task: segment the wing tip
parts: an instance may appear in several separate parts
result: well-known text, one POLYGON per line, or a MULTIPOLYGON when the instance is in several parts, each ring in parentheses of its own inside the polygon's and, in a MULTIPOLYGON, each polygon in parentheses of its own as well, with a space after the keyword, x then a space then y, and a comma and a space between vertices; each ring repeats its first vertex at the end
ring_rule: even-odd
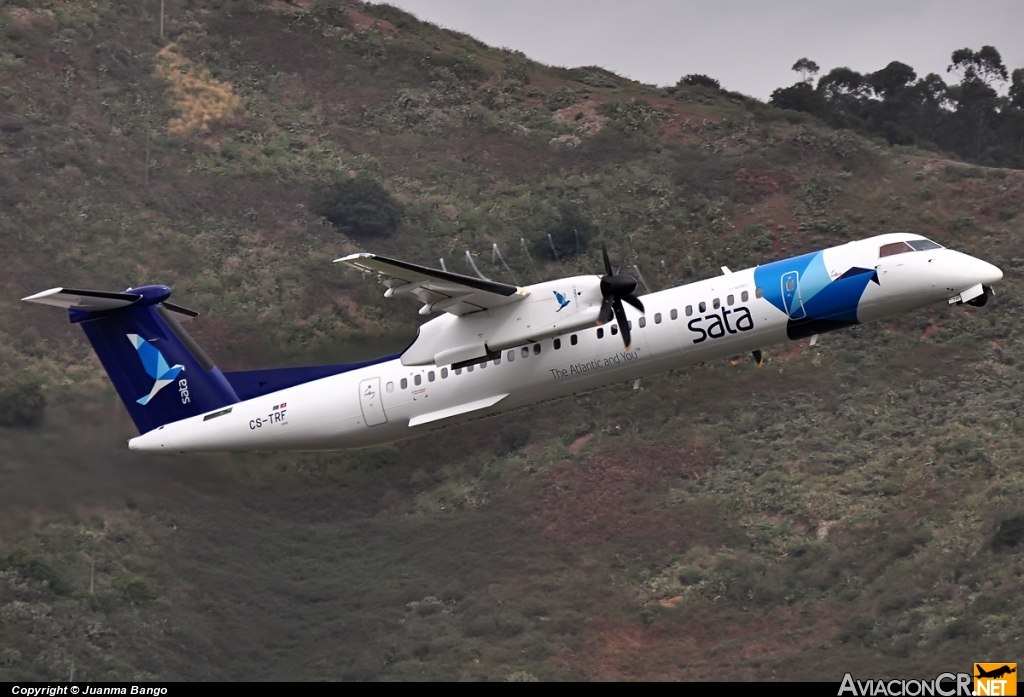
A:
POLYGON ((343 257, 333 260, 333 263, 347 263, 352 262, 359 259, 370 258, 374 257, 375 255, 371 253, 360 252, 347 255, 343 257))

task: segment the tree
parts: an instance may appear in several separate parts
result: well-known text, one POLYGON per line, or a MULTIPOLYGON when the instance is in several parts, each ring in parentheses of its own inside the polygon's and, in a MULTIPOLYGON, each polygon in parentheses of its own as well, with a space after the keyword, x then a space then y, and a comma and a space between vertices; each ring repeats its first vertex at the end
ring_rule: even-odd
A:
POLYGON ((907 88, 917 79, 917 75, 913 68, 898 61, 892 61, 884 68, 869 75, 867 79, 873 91, 882 99, 892 99, 906 92, 907 88))
POLYGON ((961 83, 949 90, 955 104, 957 115, 965 132, 972 134, 972 143, 965 143, 975 158, 980 156, 986 132, 997 120, 998 94, 992 86, 994 82, 1002 82, 1008 79, 1007 71, 1002 62, 999 52, 992 46, 984 46, 977 53, 967 47, 953 52, 947 72, 956 72, 962 76, 961 83))
POLYGON ((966 47, 953 52, 947 72, 956 72, 962 76, 962 82, 979 81, 990 87, 995 81, 1004 82, 1008 79, 1007 70, 997 49, 986 45, 976 52, 966 47))
POLYGON ((827 105, 821 94, 813 89, 808 82, 799 82, 789 87, 776 89, 770 97, 769 103, 779 108, 805 112, 820 116, 824 115, 827 110, 827 105))
POLYGON ((833 69, 819 80, 817 89, 829 102, 843 101, 845 97, 859 98, 864 96, 864 90, 867 84, 863 75, 845 66, 833 69))
POLYGON ((791 69, 799 73, 801 77, 802 82, 810 84, 813 80, 813 76, 819 72, 820 67, 813 61, 805 57, 795 62, 791 69))
POLYGON ((400 205, 386 189, 376 181, 363 175, 352 178, 343 178, 320 187, 314 198, 313 210, 347 234, 354 236, 380 236, 388 234, 396 229, 400 219, 401 211, 400 205))

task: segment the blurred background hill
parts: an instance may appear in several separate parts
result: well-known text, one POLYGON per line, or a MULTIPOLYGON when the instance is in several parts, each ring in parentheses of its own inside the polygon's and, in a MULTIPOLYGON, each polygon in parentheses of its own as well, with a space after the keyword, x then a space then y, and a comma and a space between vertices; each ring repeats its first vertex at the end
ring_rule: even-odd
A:
MULTIPOLYGON (((890 102, 918 83, 903 71, 841 83, 826 97, 804 80, 768 104, 718 88, 712 76, 686 75, 671 89, 635 83, 598 68, 555 69, 380 5, 345 2, 168 2, 162 22, 158 2, 0 0, 0 529, 0 680, 109 679, 826 679, 932 675, 1020 655, 1024 525, 1021 372, 1024 171, 982 165, 1021 166, 1012 133, 1016 93, 968 112, 947 99, 939 107, 960 141, 906 136, 910 117, 890 102), (400 444, 337 454, 146 457, 125 450, 134 430, 83 335, 58 313, 25 306, 17 299, 55 285, 113 290, 153 282, 172 286, 176 302, 203 312, 188 329, 223 369, 352 360, 400 349, 416 334, 416 305, 384 300, 379 287, 330 263, 347 252, 370 251, 469 273, 466 251, 489 277, 520 282, 598 270, 600 238, 654 290, 893 229, 911 230, 997 264, 1007 276, 985 309, 942 307, 768 351, 764 369, 725 361, 594 394, 400 444)), ((981 49, 963 57, 962 82, 981 49)))

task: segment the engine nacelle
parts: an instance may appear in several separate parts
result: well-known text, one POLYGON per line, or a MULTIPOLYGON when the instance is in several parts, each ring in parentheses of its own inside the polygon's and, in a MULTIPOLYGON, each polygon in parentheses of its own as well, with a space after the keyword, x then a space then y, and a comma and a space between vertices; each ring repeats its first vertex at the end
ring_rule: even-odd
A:
POLYGON ((416 341, 401 355, 403 365, 449 365, 486 357, 501 350, 595 326, 602 302, 599 276, 578 276, 528 286, 529 295, 521 301, 496 308, 459 316, 446 314, 421 326, 416 341))

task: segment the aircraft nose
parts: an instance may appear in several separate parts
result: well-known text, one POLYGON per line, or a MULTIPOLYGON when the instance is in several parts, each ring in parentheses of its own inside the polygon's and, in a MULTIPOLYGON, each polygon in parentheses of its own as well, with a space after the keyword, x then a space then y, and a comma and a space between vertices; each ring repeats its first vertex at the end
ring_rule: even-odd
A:
POLYGON ((990 285, 999 281, 1003 278, 1003 272, 999 268, 992 264, 979 259, 973 258, 975 279, 983 285, 990 285))

